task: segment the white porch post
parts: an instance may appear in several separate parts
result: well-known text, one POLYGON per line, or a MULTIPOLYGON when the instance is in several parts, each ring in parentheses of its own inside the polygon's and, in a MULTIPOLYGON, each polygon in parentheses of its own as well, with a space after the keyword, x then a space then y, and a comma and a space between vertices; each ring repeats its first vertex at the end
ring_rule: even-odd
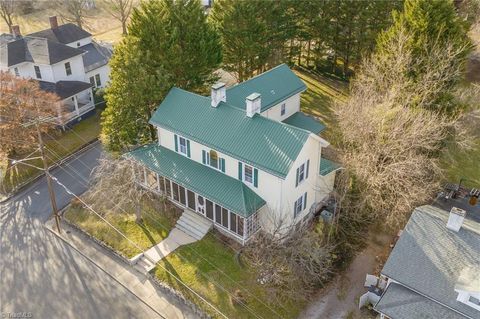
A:
POLYGON ((76 111, 77 116, 81 115, 79 113, 78 104, 77 95, 74 95, 73 100, 74 98, 75 113, 76 111))

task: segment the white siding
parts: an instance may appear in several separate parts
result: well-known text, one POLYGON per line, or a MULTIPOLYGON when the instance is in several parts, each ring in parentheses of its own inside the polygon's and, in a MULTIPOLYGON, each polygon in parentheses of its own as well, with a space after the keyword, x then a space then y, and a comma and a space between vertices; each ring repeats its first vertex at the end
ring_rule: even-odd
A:
POLYGON ((278 104, 261 113, 264 116, 277 121, 282 121, 284 120, 296 112, 300 111, 300 92, 282 101, 278 104), (281 112, 281 105, 285 102, 285 113, 282 117, 281 112))
POLYGON ((81 39, 77 41, 76 41, 66 44, 67 45, 71 47, 76 48, 83 46, 92 42, 92 37, 88 37, 81 39), (79 46, 78 44, 79 42, 79 46))
POLYGON ((52 66, 54 77, 54 82, 63 81, 84 81, 85 75, 84 67, 83 62, 82 55, 79 55, 60 62, 53 65, 52 66), (69 61, 72 73, 72 74, 67 76, 65 66, 65 65, 69 61))
POLYGON ((101 81, 101 85, 98 87, 104 88, 107 84, 109 80, 110 68, 108 64, 98 68, 85 73, 85 77, 83 81, 91 83, 90 82, 90 77, 94 76, 99 73, 101 81))
MULTIPOLYGON (((301 220, 309 211, 312 205, 324 199, 333 188, 334 174, 330 174, 324 177, 318 175, 319 163, 321 155, 321 144, 317 137, 310 135, 304 146, 291 168, 285 179, 280 178, 264 171, 258 168, 258 188, 248 183, 244 183, 266 201, 267 205, 259 213, 261 225, 267 231, 272 229, 272 222, 282 219, 285 221, 284 225, 289 226, 301 220), (302 182, 296 188, 296 168, 308 160, 310 161, 308 178, 302 182), (294 204, 297 199, 305 193, 307 191, 307 205, 294 221, 294 204)), ((238 160, 219 151, 217 149, 218 156, 225 159, 225 174, 233 178, 238 179, 238 160)), ((175 151, 174 133, 162 128, 157 128, 159 143, 162 146, 171 150, 175 151)), ((202 150, 208 151, 211 149, 190 139, 190 159, 202 164, 202 150)))

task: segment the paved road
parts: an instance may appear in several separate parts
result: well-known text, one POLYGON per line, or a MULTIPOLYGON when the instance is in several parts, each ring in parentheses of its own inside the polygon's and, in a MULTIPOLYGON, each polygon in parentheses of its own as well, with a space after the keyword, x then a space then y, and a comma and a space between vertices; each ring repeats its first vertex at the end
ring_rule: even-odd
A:
MULTIPOLYGON (((34 318, 160 318, 158 314, 153 311, 134 295, 73 249, 44 228, 42 223, 49 218, 51 211, 45 180, 41 179, 4 204, 0 206, 0 310, 2 314, 17 312, 30 312, 34 318)), ((59 180, 79 195, 86 189, 78 181, 78 174, 88 177, 102 150, 98 145, 68 163, 70 167, 64 166, 65 170, 58 168, 52 172, 59 180), (88 163, 86 168, 83 163, 88 163)), ((64 207, 72 197, 56 184, 57 199, 59 207, 64 207)))

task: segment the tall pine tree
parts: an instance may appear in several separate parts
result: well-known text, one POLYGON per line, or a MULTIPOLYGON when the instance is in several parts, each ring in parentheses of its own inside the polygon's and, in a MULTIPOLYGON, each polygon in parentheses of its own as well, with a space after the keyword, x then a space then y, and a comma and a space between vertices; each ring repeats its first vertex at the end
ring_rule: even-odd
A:
POLYGON ((106 92, 107 107, 102 117, 102 139, 109 149, 119 151, 129 146, 155 139, 155 133, 148 123, 151 114, 172 86, 177 86, 190 91, 204 92, 215 79, 213 72, 219 67, 221 60, 221 50, 220 37, 212 27, 207 23, 205 14, 199 0, 153 0, 143 2, 132 14, 128 35, 124 39, 115 49, 111 64, 111 76, 110 85, 106 92))

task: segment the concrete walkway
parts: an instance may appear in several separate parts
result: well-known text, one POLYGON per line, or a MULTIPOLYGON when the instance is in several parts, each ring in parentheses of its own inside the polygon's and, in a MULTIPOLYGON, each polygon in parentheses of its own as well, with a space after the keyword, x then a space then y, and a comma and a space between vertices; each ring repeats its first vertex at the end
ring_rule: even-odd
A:
MULTIPOLYGON (((172 295, 160 290, 144 275, 139 273, 130 266, 119 260, 119 257, 102 247, 80 232, 62 222, 62 233, 60 237, 57 232, 51 231, 76 249, 83 255, 88 258, 110 276, 116 280, 145 303, 161 317, 166 318, 178 319, 189 318, 200 318, 191 309, 180 300, 172 295)), ((51 229, 53 225, 53 220, 49 220, 46 224, 47 228, 51 229)))
POLYGON ((184 232, 174 227, 171 231, 168 237, 158 244, 154 246, 145 252, 145 255, 152 261, 156 263, 171 253, 180 246, 192 243, 198 240, 188 235, 184 232))

